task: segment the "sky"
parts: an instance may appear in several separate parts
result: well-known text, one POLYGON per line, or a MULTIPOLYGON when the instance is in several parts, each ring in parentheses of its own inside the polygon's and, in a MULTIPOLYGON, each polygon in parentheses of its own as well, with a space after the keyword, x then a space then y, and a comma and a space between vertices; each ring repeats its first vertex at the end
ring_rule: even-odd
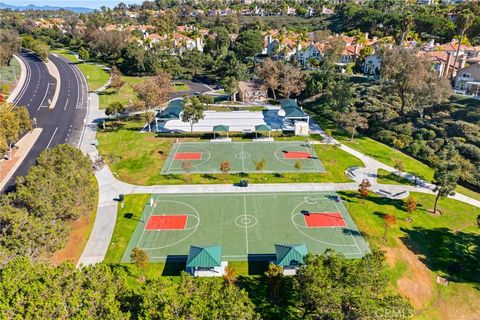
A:
MULTIPOLYGON (((0 0, 0 2, 7 4, 14 5, 22 6, 32 4, 42 6, 47 5, 51 6, 70 7, 75 7, 98 8, 104 6, 113 7, 118 4, 122 0, 0 0)), ((136 3, 142 3, 142 0, 124 0, 123 2, 127 4, 136 3)))

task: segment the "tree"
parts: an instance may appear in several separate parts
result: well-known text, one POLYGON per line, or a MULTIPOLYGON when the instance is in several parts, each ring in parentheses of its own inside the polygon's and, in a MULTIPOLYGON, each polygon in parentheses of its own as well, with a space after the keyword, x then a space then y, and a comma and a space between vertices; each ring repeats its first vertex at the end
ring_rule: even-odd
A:
POLYGON ((105 111, 105 114, 108 115, 114 115, 117 120, 119 114, 124 112, 125 110, 125 108, 122 103, 117 101, 118 102, 113 102, 108 105, 105 111))
POLYGON ((406 210, 409 216, 408 221, 411 222, 413 221, 412 214, 416 211, 417 207, 417 203, 414 197, 413 196, 409 196, 406 201, 405 203, 406 207, 406 210))
POLYGON ((371 184, 369 180, 367 179, 363 179, 359 186, 359 188, 358 190, 363 202, 364 202, 365 198, 369 196, 371 184))
POLYGON ((231 163, 227 160, 225 160, 220 163, 220 171, 226 175, 231 169, 231 163))
POLYGON ((446 160, 442 160, 436 165, 434 175, 433 184, 435 184, 434 192, 437 193, 434 204, 433 213, 435 214, 438 212, 442 213, 437 210, 438 202, 440 198, 445 198, 453 193, 456 187, 459 176, 458 170, 459 168, 458 163, 446 160))
POLYGON ((230 285, 225 281, 218 281, 218 279, 211 279, 206 278, 201 281, 182 272, 180 279, 174 281, 164 277, 157 278, 144 284, 141 288, 132 293, 132 301, 138 301, 138 303, 131 303, 125 306, 130 313, 136 318, 157 319, 173 320, 178 319, 234 319, 252 320, 259 319, 259 315, 255 314, 255 309, 253 304, 249 298, 247 292, 235 285, 230 285))
POLYGON ((133 248, 130 256, 132 260, 136 265, 138 268, 142 269, 146 269, 146 268, 148 264, 148 258, 149 260, 147 253, 143 250, 137 247, 136 247, 134 248, 133 248))
POLYGON ((169 73, 163 72, 159 72, 156 76, 149 78, 138 84, 134 86, 134 89, 138 98, 142 103, 137 105, 139 109, 144 111, 148 126, 150 132, 151 130, 151 121, 147 121, 152 118, 147 114, 152 112, 151 110, 167 102, 169 98, 171 91, 171 77, 169 73))
POLYGON ((0 30, 0 43, 2 44, 0 47, 0 66, 5 65, 10 65, 10 62, 14 54, 20 52, 22 41, 17 32, 12 30, 2 29, 4 30, 0 30))
POLYGON ((192 164, 190 161, 184 160, 181 165, 183 170, 184 170, 187 182, 190 183, 190 173, 193 165, 192 164))
POLYGON ((387 240, 387 233, 390 228, 397 223, 396 220, 396 218, 391 214, 386 214, 383 219, 384 221, 384 233, 383 237, 386 242, 387 240))
POLYGON ((26 257, 31 261, 35 261, 39 259, 47 257, 52 253, 62 248, 65 242, 67 235, 68 229, 67 225, 54 219, 37 217, 31 214, 24 208, 18 208, 8 205, 2 205, 0 208, 0 255, 2 263, 6 263, 18 257, 26 257))
POLYGON ((281 77, 280 75, 279 91, 285 98, 289 98, 293 94, 297 95, 301 93, 305 87, 305 83, 303 74, 300 68, 294 66, 290 64, 283 64, 280 73, 281 77))
POLYGON ((5 102, 0 103, 0 154, 2 157, 6 151, 10 150, 11 146, 18 141, 21 136, 32 129, 32 122, 29 115, 28 109, 24 107, 17 107, 12 104, 5 102))
POLYGON ((233 77, 229 76, 222 80, 222 85, 224 89, 224 91, 230 95, 232 103, 236 101, 236 94, 238 91, 238 80, 233 77))
MULTIPOLYGON (((472 24, 475 19, 475 14, 469 9, 465 9, 464 8, 458 17, 458 21, 457 22, 460 28, 461 33, 460 40, 458 43, 458 46, 456 52, 453 66, 456 66, 457 64, 458 59, 461 47, 461 45, 463 42, 465 36, 465 32, 470 28, 472 24)), ((452 71, 452 79, 455 73, 455 69, 453 73, 452 71)))
POLYGON ((296 160, 294 166, 294 167, 297 172, 298 173, 302 168, 302 162, 300 160, 296 160))
POLYGON ((267 160, 263 159, 259 161, 254 160, 254 164, 257 172, 258 173, 264 170, 266 165, 266 161, 267 160))
POLYGON ((237 275, 236 271, 234 267, 230 265, 227 265, 225 268, 225 272, 224 276, 223 276, 227 284, 231 286, 234 285, 237 280, 237 275))
POLYGON ((235 42, 235 50, 240 60, 253 57, 262 52, 263 46, 263 37, 259 31, 253 30, 247 30, 242 32, 241 32, 235 42))
POLYGON ((204 104, 201 103, 198 97, 194 96, 193 97, 185 98, 184 101, 184 108, 182 113, 181 118, 183 122, 188 122, 190 125, 191 131, 193 134, 193 126, 197 123, 204 118, 204 112, 206 108, 204 104))
POLYGON ((261 64, 257 65, 256 70, 255 68, 255 73, 262 83, 262 87, 266 90, 271 90, 273 97, 276 101, 276 90, 278 89, 280 80, 280 71, 282 66, 280 61, 275 62, 268 58, 261 64))
POLYGON ((111 87, 118 91, 125 83, 125 82, 122 78, 122 76, 120 70, 115 66, 113 66, 111 70, 111 74, 110 87, 111 87))
POLYGON ((78 50, 78 55, 80 59, 84 61, 88 61, 90 58, 90 54, 88 50, 84 47, 80 47, 79 52, 78 50))
POLYGON ((295 306, 299 311, 299 319, 375 319, 380 315, 389 314, 402 315, 405 319, 412 315, 413 309, 410 303, 399 295, 390 293, 388 278, 384 276, 385 269, 384 262, 385 258, 381 252, 375 251, 370 254, 366 254, 362 259, 347 259, 334 251, 328 250, 322 255, 306 255, 305 262, 298 270, 293 280, 293 287, 297 297, 294 301, 295 306))
POLYGON ((43 151, 37 159, 36 165, 31 168, 26 176, 17 178, 16 190, 12 195, 13 203, 17 206, 26 208, 32 215, 45 219, 69 221, 78 219, 81 215, 88 214, 92 211, 96 203, 97 186, 94 177, 92 161, 78 149, 68 144, 62 144, 43 151))
POLYGON ((347 111, 342 113, 337 113, 336 121, 350 134, 350 141, 353 141, 354 137, 358 132, 358 129, 368 129, 368 120, 363 116, 357 112, 355 108, 351 108, 347 111))
POLYGON ((274 263, 270 263, 267 270, 265 274, 270 291, 270 297, 272 301, 277 301, 280 288, 282 279, 283 279, 283 268, 282 266, 278 266, 274 263))
POLYGON ((405 166, 402 160, 398 159, 394 159, 394 167, 397 171, 399 175, 402 175, 405 170, 405 166))
POLYGON ((102 263, 77 268, 71 263, 64 263, 58 266, 54 266, 45 262, 39 263, 34 263, 24 258, 16 258, 5 265, 0 270, 0 290, 2 294, 2 303, 0 307, 1 318, 24 319, 32 318, 53 319, 130 319, 129 315, 122 312, 120 307, 124 300, 126 291, 125 272, 119 268, 112 267, 102 263), (25 303, 26 296, 30 302, 25 303))
POLYGON ((413 51, 398 47, 394 47, 396 48, 384 50, 381 69, 383 85, 387 91, 391 92, 399 98, 401 103, 400 110, 400 115, 405 123, 405 114, 413 108, 422 108, 442 100, 447 97, 450 90, 442 90, 447 87, 446 80, 435 75, 430 63, 424 58, 417 57, 413 51), (444 88, 439 90, 433 90, 437 87, 444 88))

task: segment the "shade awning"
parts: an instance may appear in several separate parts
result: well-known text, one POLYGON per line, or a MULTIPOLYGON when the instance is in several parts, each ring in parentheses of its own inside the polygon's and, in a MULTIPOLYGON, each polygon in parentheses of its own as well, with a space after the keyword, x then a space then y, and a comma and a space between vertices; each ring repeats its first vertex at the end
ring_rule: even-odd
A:
POLYGON ((269 132, 273 130, 268 126, 263 124, 255 126, 255 131, 258 132, 269 132))
POLYGON ((229 126, 225 125, 215 125, 213 128, 213 132, 228 132, 229 130, 229 126))
POLYGON ((308 252, 305 244, 275 244, 276 258, 276 264, 280 266, 286 267, 291 266, 296 266, 304 264, 304 259, 308 252))
POLYGON ((186 267, 191 268, 210 268, 217 267, 221 266, 221 246, 217 245, 195 246, 191 245, 187 261, 186 267))

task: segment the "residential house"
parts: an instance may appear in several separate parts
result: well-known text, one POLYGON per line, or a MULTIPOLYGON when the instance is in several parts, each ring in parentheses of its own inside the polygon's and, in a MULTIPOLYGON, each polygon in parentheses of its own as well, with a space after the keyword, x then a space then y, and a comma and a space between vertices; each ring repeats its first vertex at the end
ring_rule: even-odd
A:
POLYGON ((455 78, 454 83, 454 88, 456 92, 475 97, 480 98, 480 58, 469 59, 470 65, 459 70, 455 78))

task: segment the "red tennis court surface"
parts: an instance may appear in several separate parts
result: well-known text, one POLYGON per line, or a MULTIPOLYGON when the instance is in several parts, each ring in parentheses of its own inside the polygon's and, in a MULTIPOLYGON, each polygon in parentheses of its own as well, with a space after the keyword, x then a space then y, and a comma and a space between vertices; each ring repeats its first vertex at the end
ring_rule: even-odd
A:
POLYGON ((149 219, 145 228, 147 230, 181 230, 185 229, 187 219, 187 215, 163 215, 161 216, 151 216, 149 219))
POLYGON ((202 153, 200 152, 179 152, 175 154, 174 159, 175 160, 201 160, 202 158, 202 153))
POLYGON ((304 214, 304 217, 307 227, 311 228, 320 227, 341 227, 346 226, 345 222, 340 212, 323 212, 321 213, 310 213, 304 214))
POLYGON ((284 152, 283 155, 285 159, 307 159, 311 158, 311 154, 307 152, 299 152, 293 151, 295 152, 284 152))

